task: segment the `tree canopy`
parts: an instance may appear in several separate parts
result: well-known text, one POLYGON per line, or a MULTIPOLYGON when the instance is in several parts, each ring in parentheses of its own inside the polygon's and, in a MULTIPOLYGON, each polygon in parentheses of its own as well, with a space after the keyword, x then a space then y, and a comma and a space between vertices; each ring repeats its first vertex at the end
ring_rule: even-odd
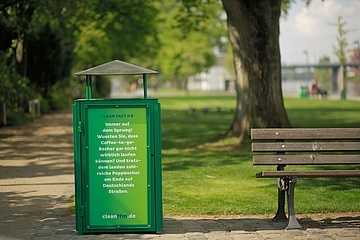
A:
MULTIPOLYGON (((224 52, 229 47, 221 40, 226 34, 227 29, 232 48, 236 80, 237 104, 233 122, 227 135, 234 135, 240 138, 247 136, 253 127, 282 127, 290 125, 283 103, 281 84, 279 37, 279 19, 282 10, 286 12, 293 0, 221 0, 124 0, 120 1, 114 0, 101 1, 97 0, 80 1, 62 0, 5 0, 0 3, 0 25, 2 32, 0 50, 1 59, 8 66, 6 70, 1 68, 3 72, 9 75, 7 83, 1 82, 0 87, 8 88, 17 79, 31 90, 31 94, 27 94, 24 87, 19 94, 26 98, 39 97, 52 103, 61 101, 67 96, 72 96, 77 87, 71 79, 74 72, 115 59, 123 60, 159 71, 163 79, 170 81, 179 88, 185 89, 187 77, 205 70, 214 63, 214 48, 224 52)), ((9 96, 5 100, 10 105, 9 96)))
MULTIPOLYGON (((8 106, 8 112, 17 109, 26 112, 28 99, 39 98, 42 102, 42 109, 55 108, 54 102, 71 102, 74 95, 74 82, 69 80, 73 77, 73 72, 98 64, 115 59, 127 59, 127 61, 134 61, 139 58, 148 59, 157 53, 159 46, 157 26, 158 10, 152 0, 101 1, 97 0, 81 1, 59 0, 8 0, 0 2, 0 28, 2 33, 0 39, 0 57, 3 64, 0 73, 5 76, 0 83, 0 89, 5 90, 1 98, 8 106), (23 100, 14 102, 14 98, 23 100), (21 87, 15 82, 22 82, 21 87), (15 108, 14 104, 23 108, 15 108)), ((153 61, 143 60, 146 64, 151 65, 153 61)))
MULTIPOLYGON (((74 72, 116 59, 123 60, 149 68, 158 70, 166 81, 172 81, 177 87, 185 89, 187 76, 192 75, 204 70, 214 63, 213 49, 215 45, 220 46, 219 36, 224 35, 225 27, 219 20, 220 11, 215 9, 218 5, 203 4, 205 10, 204 18, 196 20, 201 28, 194 28, 195 24, 187 27, 184 20, 187 16, 183 9, 188 7, 179 1, 151 0, 110 0, 106 1, 94 0, 82 1, 60 0, 5 0, 0 2, 0 28, 2 33, 0 37, 0 55, 4 66, 1 71, 2 75, 12 76, 0 82, 0 88, 9 93, 8 88, 16 88, 16 94, 23 97, 24 101, 16 105, 24 105, 23 111, 28 100, 32 98, 41 98, 44 106, 54 104, 54 98, 60 100, 66 96, 76 97, 78 94, 76 81, 71 81, 74 72), (17 80, 23 83, 24 89, 14 85, 17 80)), ((8 109, 12 109, 10 97, 2 94, 2 99, 8 103, 8 109)))

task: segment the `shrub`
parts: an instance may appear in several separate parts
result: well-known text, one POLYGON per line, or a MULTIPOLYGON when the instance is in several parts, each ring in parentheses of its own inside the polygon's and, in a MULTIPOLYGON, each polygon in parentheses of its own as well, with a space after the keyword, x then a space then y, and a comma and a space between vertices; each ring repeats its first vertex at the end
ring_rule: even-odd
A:
POLYGON ((51 94, 50 105, 51 106, 51 110, 63 110, 68 108, 71 107, 72 103, 72 97, 70 93, 69 89, 64 89, 58 88, 54 90, 53 90, 51 94))

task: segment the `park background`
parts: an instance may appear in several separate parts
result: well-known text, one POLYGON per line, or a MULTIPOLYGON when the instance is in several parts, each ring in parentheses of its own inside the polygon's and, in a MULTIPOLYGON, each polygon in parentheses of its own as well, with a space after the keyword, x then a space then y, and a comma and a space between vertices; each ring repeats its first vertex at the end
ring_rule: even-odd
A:
MULTIPOLYGON (((197 91, 234 91, 234 68, 232 53, 228 38, 225 13, 221 1, 203 1, 201 16, 191 15, 191 6, 187 6, 185 1, 101 1, 93 0, 77 2, 69 1, 16 1, 9 0, 0 2, 0 25, 1 29, 0 48, 0 99, 1 111, 6 113, 8 125, 16 124, 34 118, 33 114, 29 113, 29 100, 39 99, 42 114, 70 107, 74 99, 84 97, 84 79, 74 76, 75 72, 116 59, 159 71, 159 75, 149 78, 149 91, 160 91, 164 89, 174 89, 186 92, 197 91)), ((283 87, 284 94, 298 95, 301 86, 310 86, 311 78, 316 77, 321 88, 327 89, 331 96, 338 94, 337 80, 339 75, 333 68, 340 63, 335 51, 343 50, 346 58, 345 84, 349 96, 359 96, 360 86, 359 62, 359 13, 359 2, 354 0, 342 0, 312 1, 308 7, 303 0, 293 1, 280 18, 280 40, 283 87), (325 68, 316 68, 320 65, 330 65, 325 68), (343 30, 343 35, 339 35, 339 30, 343 30), (337 38, 343 41, 341 45, 337 38)), ((135 92, 142 88, 142 79, 137 77, 116 78, 94 78, 95 97, 121 97, 130 92, 135 92)))
MULTIPOLYGON (((66 1, 44 1, 16 1, 15 5, 6 5, 14 1, 3 1, 0 6, 1 13, 0 100, 6 107, 7 125, 19 124, 37 117, 37 112, 29 112, 29 100, 39 99, 41 115, 69 108, 75 99, 84 97, 84 79, 74 76, 75 72, 116 59, 159 71, 159 75, 149 76, 149 91, 151 96, 158 97, 162 107, 164 191, 164 214, 188 214, 205 215, 273 213, 276 206, 276 183, 270 180, 257 181, 254 173, 262 169, 252 167, 249 141, 238 144, 236 138, 221 138, 231 124, 236 100, 232 84, 234 73, 231 53, 227 38, 226 19, 220 3, 216 1, 206 9, 208 16, 198 29, 184 21, 187 15, 179 1, 129 1, 84 1, 80 2, 66 1), (196 114, 188 114, 191 108, 197 109, 196 114)), ((309 47, 301 47, 295 42, 293 49, 299 49, 288 58, 284 51, 283 65, 296 63, 303 66, 283 71, 284 86, 290 82, 284 104, 293 127, 359 127, 359 105, 357 101, 341 101, 333 86, 331 69, 316 69, 308 64, 339 64, 330 49, 314 59, 309 47), (324 88, 329 90, 331 100, 300 98, 299 87, 310 83, 312 77, 316 77, 324 88), (297 62, 301 58, 306 60, 297 62)), ((333 179, 320 180, 315 188, 309 179, 297 189, 302 197, 297 207, 298 213, 359 211, 359 190, 351 186, 359 186, 358 179, 349 179, 339 182, 333 179), (344 190, 347 194, 335 194, 338 189, 344 190)), ((133 97, 142 92, 142 79, 138 77, 126 77, 118 79, 97 77, 94 81, 94 97, 133 97)), ((355 35, 343 35, 347 41, 346 48, 347 62, 354 65, 347 68, 346 80, 350 95, 359 97, 359 46, 355 35)), ((334 13, 331 21, 335 23, 332 44, 338 48, 336 39, 338 28, 352 29, 352 15, 344 11, 341 20, 334 13)), ((334 3, 354 8, 359 4, 355 1, 325 1, 324 5, 334 3)), ((290 41, 281 40, 283 46, 290 45, 290 41)), ((287 17, 292 17, 291 7, 287 17)), ((280 33, 286 35, 285 29, 280 33)))

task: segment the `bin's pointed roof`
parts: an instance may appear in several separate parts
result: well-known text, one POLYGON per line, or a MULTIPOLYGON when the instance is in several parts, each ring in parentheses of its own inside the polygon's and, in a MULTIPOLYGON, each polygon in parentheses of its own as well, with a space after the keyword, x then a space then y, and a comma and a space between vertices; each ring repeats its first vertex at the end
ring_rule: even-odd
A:
POLYGON ((75 73, 75 75, 129 75, 148 74, 155 74, 159 72, 152 70, 144 68, 128 63, 118 60, 113 60, 113 61, 96 66, 79 72, 75 73))

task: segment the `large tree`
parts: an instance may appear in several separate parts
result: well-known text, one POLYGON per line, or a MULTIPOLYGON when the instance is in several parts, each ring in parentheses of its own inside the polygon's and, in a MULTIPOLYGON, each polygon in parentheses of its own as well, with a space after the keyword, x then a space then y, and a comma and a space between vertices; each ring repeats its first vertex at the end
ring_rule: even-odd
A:
POLYGON ((289 127, 290 124, 284 107, 281 84, 281 64, 279 42, 279 20, 281 13, 281 0, 222 0, 224 8, 227 14, 227 18, 229 35, 234 55, 234 63, 236 74, 236 83, 237 101, 234 119, 227 135, 234 135, 242 139, 250 134, 250 128, 263 127, 289 127))
MULTIPOLYGON (((286 13, 289 4, 295 0, 221 0, 227 16, 227 22, 230 41, 232 46, 236 79, 236 109, 233 121, 226 135, 229 136, 236 136, 241 140, 250 134, 250 129, 258 127, 289 127, 290 124, 284 107, 281 84, 281 64, 279 42, 279 21, 282 9, 286 13)), ((216 4, 218 0, 177 0, 182 2, 184 6, 184 10, 188 15, 187 21, 191 21, 195 25, 207 18, 209 15, 206 6, 210 4, 216 4)), ((304 0, 308 5, 311 0, 304 0)))

